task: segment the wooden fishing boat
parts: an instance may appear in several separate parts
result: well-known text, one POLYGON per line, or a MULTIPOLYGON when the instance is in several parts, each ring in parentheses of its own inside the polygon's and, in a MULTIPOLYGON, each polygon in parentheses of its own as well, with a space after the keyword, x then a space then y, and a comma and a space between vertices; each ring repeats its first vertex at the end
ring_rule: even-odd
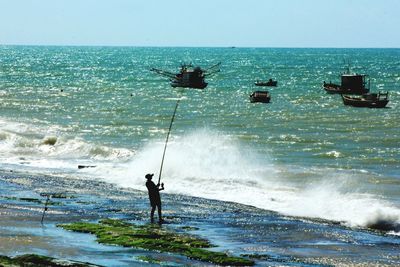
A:
POLYGON ((350 96, 341 94, 343 101, 344 105, 347 105, 357 107, 379 108, 385 108, 389 101, 388 96, 388 92, 384 93, 379 92, 378 94, 374 93, 364 94, 359 97, 350 96))
POLYGON ((277 84, 277 81, 275 81, 271 79, 270 79, 266 82, 265 82, 257 80, 255 83, 256 86, 275 86, 276 88, 277 84))
POLYGON ((271 97, 268 91, 255 91, 251 94, 250 95, 250 102, 253 103, 257 102, 268 103, 270 102, 271 97))
POLYGON ((326 92, 332 94, 356 94, 360 95, 365 94, 369 92, 369 81, 370 80, 366 81, 367 75, 363 74, 351 73, 350 71, 350 67, 348 67, 346 72, 341 75, 341 85, 337 84, 329 82, 330 83, 323 82, 323 87, 326 92), (368 88, 367 86, 368 83, 368 88))
POLYGON ((190 64, 182 64, 179 73, 175 73, 168 71, 160 69, 155 68, 151 68, 150 70, 163 76, 168 77, 170 81, 170 85, 175 88, 177 87, 203 89, 209 84, 205 80, 205 78, 211 76, 220 71, 219 67, 221 63, 218 63, 206 69, 203 69, 199 67, 194 67, 190 64))

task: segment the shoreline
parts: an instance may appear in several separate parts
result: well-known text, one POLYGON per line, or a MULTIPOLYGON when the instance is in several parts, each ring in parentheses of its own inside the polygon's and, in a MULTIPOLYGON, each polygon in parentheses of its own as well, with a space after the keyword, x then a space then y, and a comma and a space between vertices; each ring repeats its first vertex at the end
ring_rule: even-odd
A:
MULTIPOLYGON (((143 262, 143 257, 181 265, 198 265, 205 264, 185 257, 140 249, 97 244, 95 237, 89 234, 75 233, 61 229, 55 225, 81 221, 94 222, 107 218, 120 219, 139 225, 149 224, 149 208, 147 192, 118 187, 109 183, 53 176, 34 176, 16 172, 0 171, 0 255, 13 256, 32 253, 41 255, 106 266, 128 266, 134 264, 153 264, 149 262, 143 262), (46 198, 39 194, 45 192, 65 193, 64 198, 53 198, 45 217, 43 227, 40 222, 46 198)), ((256 266, 269 265, 278 265, 283 262, 303 266, 349 264, 377 264, 388 265, 400 263, 400 259, 396 253, 400 247, 400 238, 362 229, 353 229, 327 222, 288 217, 272 212, 240 204, 162 193, 164 218, 169 222, 165 227, 180 231, 184 228, 188 228, 186 232, 206 239, 216 246, 212 251, 228 252, 230 255, 239 256, 255 257, 256 266), (371 240, 376 240, 375 248, 380 248, 369 258, 362 259, 361 255, 369 256, 370 252, 363 243, 366 236, 371 236, 371 240), (355 252, 343 256, 342 250, 355 252)))

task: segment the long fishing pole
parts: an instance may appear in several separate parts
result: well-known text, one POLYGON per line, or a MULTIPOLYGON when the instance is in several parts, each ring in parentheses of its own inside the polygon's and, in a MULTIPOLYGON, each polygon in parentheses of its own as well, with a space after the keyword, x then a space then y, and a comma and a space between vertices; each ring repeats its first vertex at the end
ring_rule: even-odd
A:
POLYGON ((48 209, 48 205, 50 200, 51 194, 45 194, 45 195, 47 198, 45 204, 44 210, 43 211, 41 220, 41 224, 43 224, 43 220, 44 220, 45 213, 48 209))
POLYGON ((176 103, 176 104, 172 118, 170 124, 164 148, 162 159, 161 163, 159 176, 158 183, 159 185, 161 178, 161 177, 163 166, 166 150, 169 138, 170 133, 172 128, 172 126, 176 113, 180 100, 179 98, 176 103))

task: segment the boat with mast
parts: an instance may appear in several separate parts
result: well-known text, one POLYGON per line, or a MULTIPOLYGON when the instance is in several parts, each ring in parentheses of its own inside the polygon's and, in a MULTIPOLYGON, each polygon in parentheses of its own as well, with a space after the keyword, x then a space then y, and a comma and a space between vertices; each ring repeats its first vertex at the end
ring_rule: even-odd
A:
POLYGON ((352 73, 350 70, 350 66, 348 66, 346 71, 341 74, 341 83, 340 85, 329 82, 330 83, 323 82, 323 87, 326 92, 332 94, 355 94, 360 95, 365 94, 369 92, 370 82, 367 78, 367 74, 362 74, 352 73))
POLYGON ((206 69, 202 69, 201 67, 195 67, 191 64, 182 64, 179 73, 176 73, 156 68, 151 68, 150 70, 162 76, 169 78, 171 87, 177 87, 203 89, 209 84, 205 80, 206 77, 209 77, 220 71, 221 62, 220 62, 206 69))

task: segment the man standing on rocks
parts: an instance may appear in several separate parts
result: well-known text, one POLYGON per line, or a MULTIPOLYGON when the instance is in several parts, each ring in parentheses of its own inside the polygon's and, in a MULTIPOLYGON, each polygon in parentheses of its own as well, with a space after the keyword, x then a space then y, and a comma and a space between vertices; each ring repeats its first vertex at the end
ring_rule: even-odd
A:
POLYGON ((161 189, 159 182, 156 186, 152 180, 154 174, 146 174, 145 177, 147 179, 146 186, 148 190, 151 208, 151 223, 155 222, 154 221, 154 213, 157 206, 159 220, 159 224, 163 223, 165 221, 162 219, 161 208, 161 200, 160 196, 159 191, 164 190, 164 185, 165 184, 161 183, 161 189))

